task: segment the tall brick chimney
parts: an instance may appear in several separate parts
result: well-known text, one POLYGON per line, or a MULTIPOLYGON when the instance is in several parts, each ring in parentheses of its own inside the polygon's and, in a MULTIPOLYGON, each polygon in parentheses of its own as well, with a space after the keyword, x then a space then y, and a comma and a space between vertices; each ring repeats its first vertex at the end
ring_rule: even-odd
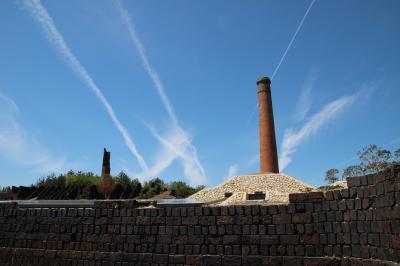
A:
POLYGON ((270 83, 271 85, 271 80, 267 77, 262 77, 257 80, 258 92, 258 101, 259 123, 260 151, 260 168, 261 173, 279 173, 279 169, 278 162, 276 141, 275 132, 273 113, 272 101, 270 83))

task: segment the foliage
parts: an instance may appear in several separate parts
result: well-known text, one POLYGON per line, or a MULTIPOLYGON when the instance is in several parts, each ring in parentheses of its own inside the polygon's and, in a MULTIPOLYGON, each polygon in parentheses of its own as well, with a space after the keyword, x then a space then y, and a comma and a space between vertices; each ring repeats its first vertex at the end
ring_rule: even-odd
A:
POLYGON ((68 186, 75 185, 80 186, 84 186, 97 185, 101 180, 101 176, 95 175, 91 172, 85 172, 81 171, 75 172, 71 170, 67 173, 66 178, 66 185, 68 186))
POLYGON ((302 192, 312 192, 314 189, 311 187, 306 187, 300 190, 302 192))
POLYGON ((12 190, 10 186, 6 186, 4 187, 0 186, 0 193, 11 193, 12 190))
POLYGON ((35 185, 38 186, 50 187, 51 186, 66 186, 66 178, 64 175, 60 175, 56 176, 53 172, 53 174, 51 174, 46 177, 39 178, 35 185))
POLYGON ((383 170, 387 168, 390 163, 389 161, 391 158, 391 152, 387 150, 381 148, 374 144, 373 144, 366 147, 365 147, 360 151, 358 153, 359 158, 361 162, 360 165, 363 170, 365 175, 366 174, 375 173, 383 170))
MULTIPOLYGON (((178 198, 185 198, 205 188, 203 186, 193 187, 182 181, 174 181, 168 184, 159 178, 155 178, 148 181, 143 184, 136 178, 132 179, 124 172, 122 171, 112 178, 103 178, 91 172, 78 171, 76 172, 71 170, 66 173, 58 175, 52 174, 41 178, 34 184, 37 186, 42 186, 46 187, 53 186, 60 186, 64 187, 71 186, 81 186, 83 190, 82 195, 85 197, 89 195, 93 189, 93 186, 97 186, 97 191, 104 194, 108 195, 113 189, 117 185, 125 186, 129 185, 131 188, 133 197, 146 198, 150 198, 165 191, 170 190, 172 195, 178 198)), ((1 189, 6 190, 0 187, 0 193, 1 189)))
POLYGON ((204 188, 204 186, 199 186, 195 188, 192 187, 182 181, 173 181, 173 182, 169 184, 168 189, 169 190, 171 191, 171 194, 177 198, 185 198, 191 195, 204 188))
POLYGON ((136 178, 131 180, 131 184, 130 184, 133 191, 133 196, 135 197, 139 196, 139 193, 140 195, 142 189, 142 185, 138 179, 136 178))
POLYGON ((121 171, 117 176, 113 178, 113 180, 115 184, 119 184, 123 186, 129 185, 131 188, 133 192, 133 197, 139 196, 142 190, 142 185, 138 179, 137 178, 131 179, 129 177, 125 172, 121 171))
POLYGON ((325 175, 325 179, 328 183, 332 184, 340 179, 336 176, 339 172, 339 170, 335 168, 332 168, 327 171, 326 171, 325 175))
POLYGON ((117 184, 126 185, 130 185, 131 183, 131 181, 128 175, 123 171, 121 171, 117 176, 113 178, 114 182, 117 184))
POLYGON ((394 154, 395 156, 398 161, 400 161, 400 148, 398 149, 394 152, 394 154))
POLYGON ((84 186, 97 185, 102 177, 95 175, 91 172, 85 172, 81 171, 75 172, 71 170, 65 174, 61 174, 57 176, 55 174, 51 174, 46 177, 41 178, 34 184, 37 186, 42 186, 46 187, 53 186, 74 186, 72 185, 84 186))
MULTIPOLYGON (((359 158, 360 163, 355 165, 351 165, 347 167, 343 170, 342 176, 342 180, 351 177, 358 176, 362 176, 368 174, 376 173, 386 169, 386 168, 395 163, 400 163, 400 148, 394 151, 392 156, 391 151, 384 149, 380 147, 375 144, 370 144, 372 145, 367 146, 360 150, 357 154, 359 158)), ((337 181, 338 179, 336 175, 339 173, 339 169, 333 168, 327 171, 325 176, 325 180, 331 184, 337 181)))
POLYGON ((349 177, 361 176, 364 175, 364 171, 362 166, 358 165, 352 165, 350 166, 349 166, 343 170, 342 179, 343 180, 349 177))
POLYGON ((143 186, 140 197, 143 198, 150 198, 161 193, 165 191, 167 191, 167 185, 162 180, 158 178, 154 178, 144 183, 143 186))
POLYGON ((334 185, 329 185, 327 186, 321 186, 317 188, 317 189, 321 191, 325 191, 337 189, 341 189, 343 188, 342 186, 334 185))

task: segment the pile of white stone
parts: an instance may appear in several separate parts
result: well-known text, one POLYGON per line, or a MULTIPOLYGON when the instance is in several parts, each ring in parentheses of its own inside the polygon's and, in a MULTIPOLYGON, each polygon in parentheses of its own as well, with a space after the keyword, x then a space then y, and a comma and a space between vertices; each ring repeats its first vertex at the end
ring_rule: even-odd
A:
POLYGON ((213 188, 204 189, 188 197, 196 200, 208 203, 214 203, 220 205, 244 204, 252 202, 257 203, 273 203, 288 202, 288 195, 291 193, 297 193, 306 191, 313 188, 313 187, 292 177, 282 173, 277 174, 252 174, 232 177, 223 183, 213 188), (248 201, 248 194, 254 194, 260 192, 265 194, 265 200, 261 201, 248 201))

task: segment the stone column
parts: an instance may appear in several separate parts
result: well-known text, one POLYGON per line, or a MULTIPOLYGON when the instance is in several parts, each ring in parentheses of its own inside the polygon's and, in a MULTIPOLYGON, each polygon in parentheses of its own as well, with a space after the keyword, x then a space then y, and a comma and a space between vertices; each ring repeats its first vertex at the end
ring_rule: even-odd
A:
POLYGON ((278 162, 276 141, 275 132, 273 113, 272 101, 270 84, 271 82, 268 77, 262 77, 257 80, 258 92, 258 101, 259 123, 260 152, 260 169, 261 173, 279 173, 279 169, 278 162))

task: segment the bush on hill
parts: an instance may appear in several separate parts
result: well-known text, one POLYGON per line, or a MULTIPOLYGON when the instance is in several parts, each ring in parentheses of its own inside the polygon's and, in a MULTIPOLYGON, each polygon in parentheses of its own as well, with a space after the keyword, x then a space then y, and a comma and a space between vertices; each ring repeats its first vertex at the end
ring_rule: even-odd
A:
POLYGON ((195 188, 192 187, 182 181, 172 181, 168 186, 168 190, 170 190, 172 195, 176 197, 177 198, 185 198, 195 193, 204 188, 204 186, 199 186, 195 188))

